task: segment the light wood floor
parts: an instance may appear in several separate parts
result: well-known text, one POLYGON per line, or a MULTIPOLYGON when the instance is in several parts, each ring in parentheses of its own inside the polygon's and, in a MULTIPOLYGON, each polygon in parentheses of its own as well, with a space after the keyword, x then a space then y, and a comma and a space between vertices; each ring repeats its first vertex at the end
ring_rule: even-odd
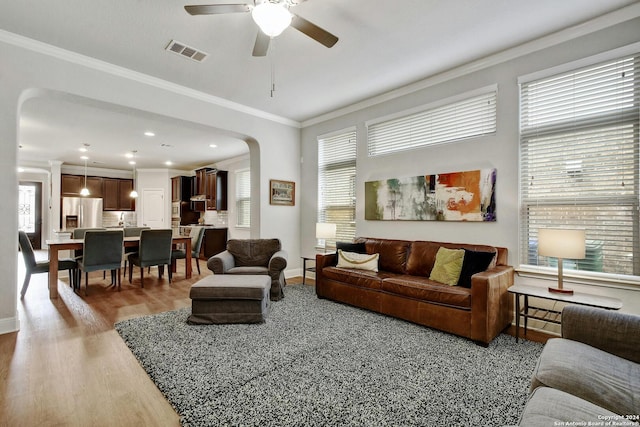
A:
MULTIPOLYGON (((150 379, 114 329, 114 323, 128 318, 190 306, 189 291, 191 285, 202 277, 211 273, 206 267, 206 262, 200 261, 202 276, 198 276, 194 261, 192 279, 184 280, 184 261, 178 261, 178 270, 169 286, 166 271, 163 280, 158 280, 156 267, 150 274, 145 273, 145 288, 140 287, 139 270, 135 268, 133 284, 123 279, 121 292, 109 287, 110 275, 102 281, 102 273, 91 273, 89 295, 79 294, 74 293, 65 281, 59 281, 59 299, 49 300, 46 274, 33 275, 25 298, 17 303, 21 330, 16 333, 0 335, 0 426, 179 426, 178 416, 150 379)), ((21 287, 24 273, 20 265, 18 279, 21 287)), ((301 283, 293 279, 288 284, 301 283)))

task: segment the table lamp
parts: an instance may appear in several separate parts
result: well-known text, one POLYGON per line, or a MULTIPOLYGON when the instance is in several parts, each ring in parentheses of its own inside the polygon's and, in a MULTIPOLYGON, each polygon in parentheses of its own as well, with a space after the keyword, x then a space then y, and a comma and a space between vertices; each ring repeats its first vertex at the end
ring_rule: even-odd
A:
POLYGON ((585 259, 585 230, 561 229, 538 229, 538 255, 557 258, 558 272, 558 287, 549 287, 550 292, 569 294, 573 294, 573 290, 563 288, 563 259, 585 259))
POLYGON ((336 236, 337 226, 336 224, 328 223, 316 223, 316 239, 323 239, 323 249, 326 254, 326 239, 335 239, 336 236))

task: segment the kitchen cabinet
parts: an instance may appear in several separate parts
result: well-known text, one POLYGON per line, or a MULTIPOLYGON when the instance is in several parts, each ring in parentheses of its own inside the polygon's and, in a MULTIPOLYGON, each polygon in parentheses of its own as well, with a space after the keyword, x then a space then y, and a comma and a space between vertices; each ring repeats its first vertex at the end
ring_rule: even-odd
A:
POLYGON ((133 189, 133 180, 128 179, 104 178, 103 181, 103 210, 108 211, 130 211, 135 210, 135 199, 130 197, 130 194, 133 189))
POLYGON ((203 195, 206 193, 207 181, 207 172, 214 170, 210 168, 202 168, 195 171, 194 189, 193 192, 194 195, 203 195))
POLYGON ((225 211, 228 209, 227 200, 227 190, 228 172, 210 168, 202 168, 195 171, 195 177, 193 187, 193 196, 197 196, 198 201, 191 197, 192 210, 202 212, 209 210, 225 211))
POLYGON ((201 259, 209 259, 210 257, 226 250, 228 232, 228 228, 206 228, 204 234, 200 256, 201 259))
MULTIPOLYGON (((80 196, 80 192, 85 184, 85 177, 82 175, 75 175, 61 174, 61 196, 73 196, 75 197, 80 196)), ((98 198, 103 197, 103 178, 99 177, 86 177, 86 185, 90 193, 89 197, 94 197, 98 198)))
POLYGON ((207 199, 206 209, 209 210, 225 211, 228 209, 227 202, 227 189, 228 171, 213 170, 206 173, 206 190, 205 194, 207 199))
POLYGON ((190 200, 192 193, 193 177, 188 176, 179 176, 171 178, 172 198, 172 202, 187 202, 190 200))

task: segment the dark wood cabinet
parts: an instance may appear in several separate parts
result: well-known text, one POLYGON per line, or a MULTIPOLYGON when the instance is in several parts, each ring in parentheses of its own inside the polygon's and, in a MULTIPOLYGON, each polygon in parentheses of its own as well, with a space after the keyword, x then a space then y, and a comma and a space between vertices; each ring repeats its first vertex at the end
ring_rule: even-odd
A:
POLYGON ((206 228, 204 236, 200 256, 201 259, 208 259, 210 257, 226 250, 228 230, 227 228, 206 228))
POLYGON ((75 175, 66 175, 62 174, 61 177, 61 196, 80 196, 80 191, 83 186, 84 182, 84 177, 75 175))
POLYGON ((119 210, 127 211, 131 211, 135 210, 135 198, 131 197, 131 193, 134 188, 134 184, 133 180, 124 179, 120 179, 118 184, 119 194, 119 210))
POLYGON ((130 194, 134 187, 133 179, 103 178, 103 210, 108 211, 130 211, 135 210, 135 199, 130 197, 130 194))
POLYGON ((172 198, 172 202, 189 202, 192 194, 193 177, 187 176, 178 176, 171 179, 172 198))
MULTIPOLYGON (((80 191, 85 185, 85 177, 82 175, 73 175, 61 174, 61 196, 80 196, 80 191)), ((89 197, 94 197, 98 198, 103 197, 103 177, 95 177, 91 176, 86 178, 86 186, 90 193, 89 197)))
POLYGON ((224 211, 228 210, 227 198, 228 172, 219 170, 213 170, 208 172, 207 171, 206 192, 207 202, 206 209, 211 210, 224 211))
POLYGON ((103 210, 108 211, 119 210, 119 179, 105 178, 103 181, 103 210))

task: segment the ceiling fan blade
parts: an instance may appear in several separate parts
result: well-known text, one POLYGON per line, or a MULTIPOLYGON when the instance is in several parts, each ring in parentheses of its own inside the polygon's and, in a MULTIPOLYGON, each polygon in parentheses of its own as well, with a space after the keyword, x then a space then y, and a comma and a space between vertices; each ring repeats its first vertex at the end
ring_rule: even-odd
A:
POLYGON ((233 13, 250 12, 250 7, 246 4, 218 4, 216 5, 188 5, 184 7, 187 12, 192 15, 198 15, 221 14, 233 13))
POLYGON ((313 39, 327 47, 330 48, 336 44, 339 38, 316 25, 297 15, 293 14, 293 17, 291 22, 291 26, 313 39))
POLYGON ((258 31, 252 55, 255 57, 262 57, 267 55, 268 50, 271 38, 265 34, 260 30, 258 31))

